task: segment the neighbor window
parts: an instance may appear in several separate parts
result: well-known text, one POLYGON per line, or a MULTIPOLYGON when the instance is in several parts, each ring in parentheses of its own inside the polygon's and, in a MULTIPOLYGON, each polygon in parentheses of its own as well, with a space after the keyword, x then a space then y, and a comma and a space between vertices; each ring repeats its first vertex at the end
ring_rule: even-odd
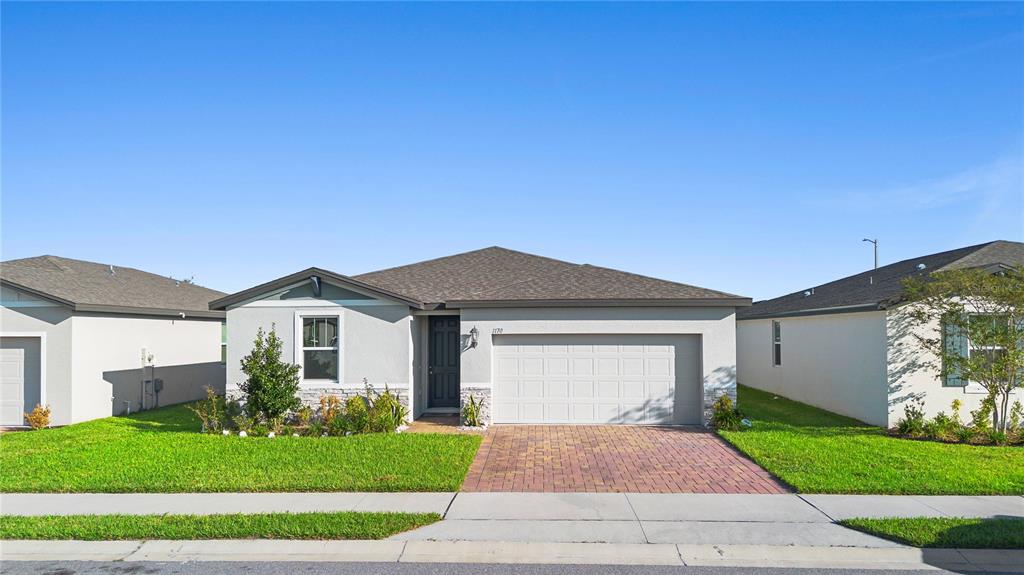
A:
MULTIPOLYGON (((1006 349, 1001 345, 981 345, 974 342, 955 325, 943 322, 943 336, 947 349, 963 357, 972 358, 981 357, 982 364, 990 364, 1006 354, 1006 349)), ((994 314, 971 314, 968 319, 971 331, 976 332, 984 330, 989 332, 998 340, 1006 337, 1010 328, 1009 316, 994 314)), ((943 366, 943 385, 950 387, 962 387, 967 386, 969 382, 952 366, 943 366)))
POLYGON ((227 363, 227 332, 226 323, 222 323, 221 328, 221 345, 220 349, 221 355, 221 363, 227 363))
POLYGON ((782 350, 781 323, 778 321, 772 321, 772 356, 773 366, 781 366, 782 362, 782 350))
POLYGON ((302 317, 303 356, 302 361, 303 379, 310 380, 323 380, 338 381, 338 317, 333 317, 302 317))

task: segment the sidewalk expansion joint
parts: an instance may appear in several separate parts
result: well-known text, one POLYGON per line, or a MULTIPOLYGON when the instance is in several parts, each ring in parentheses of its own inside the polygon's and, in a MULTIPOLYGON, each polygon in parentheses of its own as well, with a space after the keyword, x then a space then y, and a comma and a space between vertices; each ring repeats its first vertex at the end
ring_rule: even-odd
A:
MULTIPOLYGON (((650 544, 651 543, 650 539, 647 534, 642 521, 640 519, 627 493, 624 493, 623 496, 630 508, 637 522, 646 543, 650 544)), ((677 553, 678 551, 678 544, 677 546, 677 553)))
POLYGON ((447 515, 450 510, 451 506, 453 505, 455 500, 461 492, 457 492, 459 491, 453 493, 442 515, 442 519, 447 518, 447 515))
POLYGON ((797 498, 799 499, 821 513, 826 517, 833 523, 837 523, 837 520, 833 517, 817 506, 812 502, 807 499, 801 494, 797 494, 797 498))

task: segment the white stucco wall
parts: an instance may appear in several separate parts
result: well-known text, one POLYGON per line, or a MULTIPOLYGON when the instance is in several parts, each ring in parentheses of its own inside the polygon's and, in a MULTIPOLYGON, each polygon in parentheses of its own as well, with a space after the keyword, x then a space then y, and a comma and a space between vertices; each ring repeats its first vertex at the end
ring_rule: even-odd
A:
POLYGON ((782 325, 782 366, 773 366, 771 319, 743 320, 737 322, 737 352, 738 380, 740 384, 771 392, 875 425, 887 425, 886 313, 882 311, 776 318, 782 325))
POLYGON ((123 413, 123 405, 113 405, 114 387, 120 385, 137 411, 138 393, 135 383, 142 380, 141 355, 143 347, 154 356, 155 377, 164 380, 164 388, 159 397, 160 406, 201 398, 204 387, 209 386, 222 393, 224 387, 224 369, 220 362, 221 320, 182 319, 89 314, 75 314, 71 320, 72 423, 123 413))
POLYGON ((283 342, 283 360, 301 365, 301 356, 296 358, 296 342, 301 336, 296 333, 296 314, 330 316, 339 315, 341 319, 341 339, 339 353, 341 381, 336 384, 302 382, 303 389, 330 389, 345 387, 362 390, 364 377, 373 385, 386 385, 397 390, 409 390, 413 367, 411 317, 408 306, 396 304, 383 305, 377 300, 369 300, 370 303, 337 305, 325 300, 290 300, 269 305, 262 300, 228 310, 227 388, 229 393, 237 392, 237 386, 246 379, 240 368, 241 359, 250 352, 258 327, 268 331, 275 325, 277 333, 283 342))
POLYGON ((3 288, 2 299, 8 305, 0 306, 0 336, 4 333, 30 333, 41 332, 46 334, 46 354, 44 402, 51 406, 51 425, 66 425, 72 422, 71 402, 72 384, 70 357, 71 353, 71 311, 68 307, 39 299, 17 291, 3 288))
POLYGON ((700 367, 705 395, 728 393, 734 396, 736 377, 736 336, 734 308, 709 308, 606 307, 602 308, 512 308, 462 309, 461 314, 461 330, 466 336, 475 326, 480 333, 478 345, 463 352, 461 367, 462 389, 490 389, 492 385, 492 339, 493 335, 536 334, 694 334, 701 337, 700 367))
MULTIPOLYGON (((969 384, 965 387, 944 387, 940 377, 941 363, 938 357, 921 349, 913 334, 931 338, 938 337, 939 322, 935 321, 923 326, 914 326, 908 317, 911 306, 901 306, 887 311, 888 357, 888 426, 894 426, 904 415, 904 408, 908 403, 921 399, 927 417, 932 417, 941 410, 950 415, 952 402, 958 398, 962 403, 960 414, 963 420, 970 419, 970 411, 977 409, 987 396, 985 389, 978 384, 969 384)), ((1024 402, 1024 392, 1019 389, 1012 394, 1010 405, 1015 399, 1024 402)))

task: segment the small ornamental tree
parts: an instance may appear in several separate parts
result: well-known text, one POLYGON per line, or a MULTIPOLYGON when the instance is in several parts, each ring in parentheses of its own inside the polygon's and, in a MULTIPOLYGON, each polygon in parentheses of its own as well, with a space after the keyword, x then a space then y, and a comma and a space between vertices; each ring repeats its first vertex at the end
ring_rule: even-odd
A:
POLYGON ((239 387, 246 395, 246 409, 251 417, 271 421, 283 416, 287 412, 298 409, 301 405, 301 400, 296 396, 299 386, 299 366, 281 361, 282 343, 273 326, 266 336, 262 328, 258 330, 251 353, 242 359, 241 368, 248 378, 239 387))
POLYGON ((939 326, 934 330, 926 330, 913 336, 923 348, 941 360, 941 376, 951 385, 978 384, 986 389, 992 402, 992 424, 997 431, 1007 432, 1011 393, 1022 385, 1024 374, 1024 269, 994 272, 985 269, 970 268, 938 272, 929 276, 910 278, 903 283, 910 302, 910 321, 917 326, 939 326))

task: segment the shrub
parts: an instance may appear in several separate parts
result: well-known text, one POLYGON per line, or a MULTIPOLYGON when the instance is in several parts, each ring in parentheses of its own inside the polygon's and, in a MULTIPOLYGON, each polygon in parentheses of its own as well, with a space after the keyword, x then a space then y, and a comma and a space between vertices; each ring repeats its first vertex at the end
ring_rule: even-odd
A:
POLYGON ((300 408, 296 414, 296 420, 299 426, 303 427, 307 427, 312 420, 313 414, 312 408, 308 406, 304 406, 300 408))
POLYGON ((310 422, 307 428, 306 427, 305 435, 311 437, 319 437, 323 435, 324 429, 322 422, 315 420, 310 422))
POLYGON ((322 395, 319 400, 320 406, 319 412, 321 421, 325 427, 330 427, 332 422, 341 414, 341 401, 336 395, 322 395))
POLYGON ((743 419, 743 415, 738 408, 734 406, 732 399, 727 395, 722 395, 717 399, 713 405, 712 423, 715 428, 721 430, 736 431, 741 429, 741 423, 743 419))
POLYGON ((968 443, 972 442, 977 432, 975 429, 969 426, 965 426, 961 425, 954 433, 954 436, 957 441, 963 443, 968 443))
POLYGON ((1002 446, 1007 444, 1009 439, 1007 433, 1005 432, 993 429, 990 429, 985 432, 985 438, 989 443, 1002 446))
POLYGON ((897 423, 897 430, 900 434, 914 437, 922 435, 924 431, 925 417, 924 419, 923 401, 919 399, 907 403, 904 408, 905 417, 897 423))
POLYGON ((364 433, 369 431, 369 411, 366 398, 356 395, 348 397, 345 403, 345 411, 343 419, 345 430, 352 433, 364 433))
POLYGON ((947 416, 944 412, 939 412, 934 419, 926 423, 924 427, 924 431, 925 435, 933 439, 946 440, 946 441, 955 439, 957 430, 962 426, 954 417, 947 416))
POLYGON ((206 398, 186 407, 195 414, 200 419, 202 433, 219 433, 224 425, 225 411, 223 398, 219 397, 212 387, 206 386, 206 398))
POLYGON ((266 424, 262 423, 257 423, 252 426, 249 434, 255 437, 266 437, 270 433, 271 429, 266 424))
POLYGON ((51 411, 50 407, 37 404, 31 412, 23 414, 30 428, 34 430, 38 430, 43 429, 49 426, 51 411))
POLYGON ((233 419, 234 426, 239 432, 243 432, 249 433, 253 426, 253 419, 244 413, 238 413, 233 419))
POLYGON ((1024 419, 1024 406, 1019 400, 1014 402, 1009 415, 1009 426, 1011 430, 1016 432, 1021 430, 1021 424, 1024 419))
POLYGON ((483 400, 477 400, 475 395, 470 395, 467 403, 463 406, 462 413, 463 424, 470 427, 483 427, 482 416, 483 400))
POLYGON ((369 427, 372 432, 394 432, 407 421, 408 409, 401 403, 400 398, 385 387, 384 391, 371 399, 372 403, 369 409, 369 427))
POLYGON ((984 399, 978 409, 971 412, 972 419, 971 426, 976 430, 980 432, 986 432, 991 428, 992 422, 992 415, 995 405, 994 397, 990 395, 984 399))
POLYGON ((239 387, 246 395, 246 408, 251 417, 260 417, 265 421, 270 421, 300 407, 301 402, 297 395, 299 384, 299 366, 281 361, 282 342, 273 327, 265 337, 261 327, 254 341, 253 349, 242 361, 242 370, 248 378, 239 387))

